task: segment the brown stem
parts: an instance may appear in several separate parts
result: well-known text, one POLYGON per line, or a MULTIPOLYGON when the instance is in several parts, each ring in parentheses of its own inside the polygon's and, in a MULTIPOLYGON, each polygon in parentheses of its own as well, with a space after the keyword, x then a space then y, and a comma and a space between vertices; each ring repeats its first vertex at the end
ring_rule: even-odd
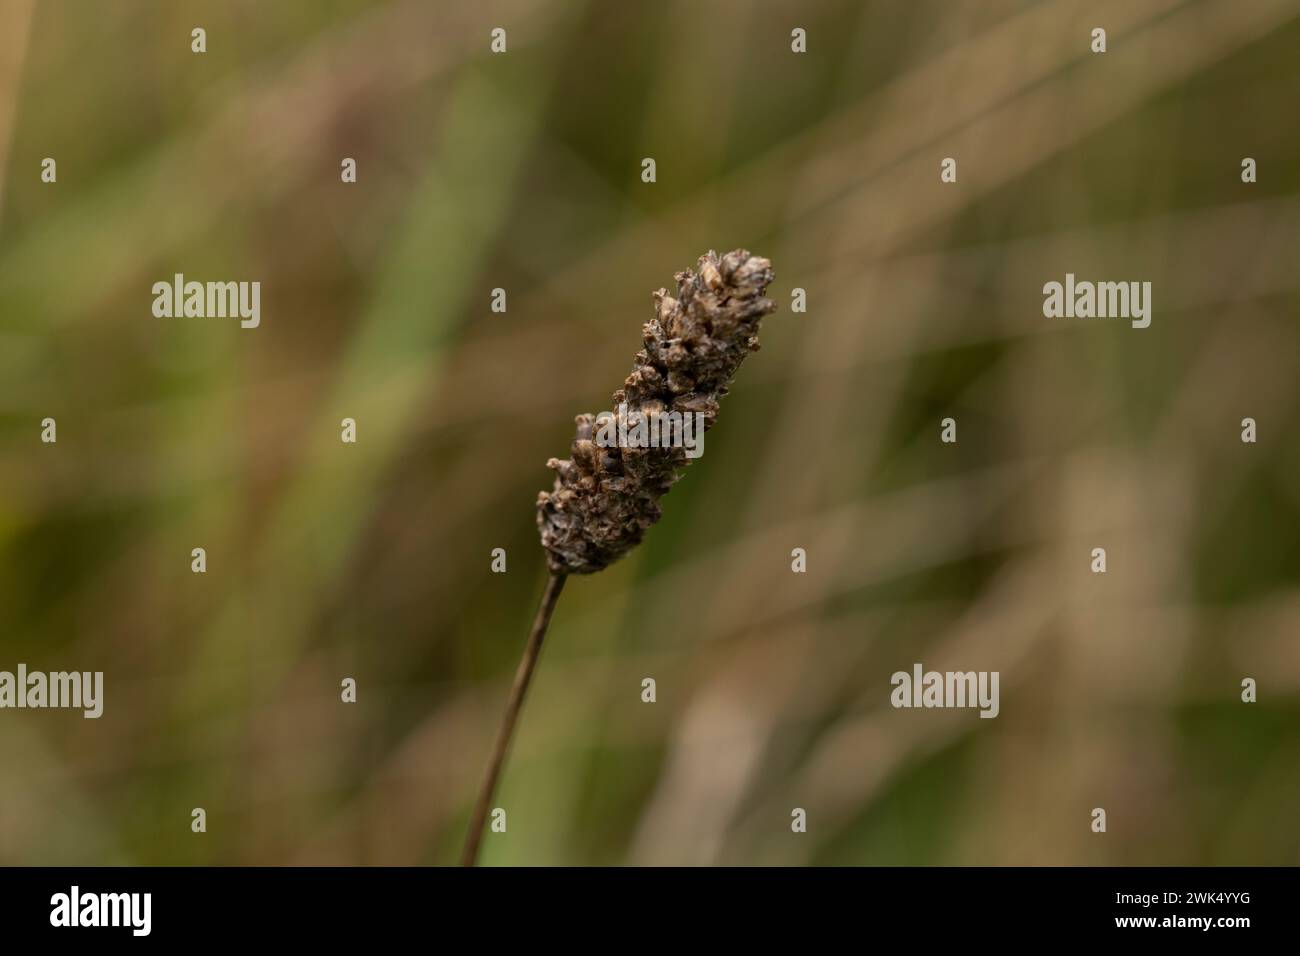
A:
POLYGON ((566 580, 566 575, 552 573, 538 608, 522 658, 518 666, 506 709, 477 800, 475 804, 460 862, 463 867, 475 865, 486 819, 522 704, 540 653, 541 648, 552 614, 566 580))

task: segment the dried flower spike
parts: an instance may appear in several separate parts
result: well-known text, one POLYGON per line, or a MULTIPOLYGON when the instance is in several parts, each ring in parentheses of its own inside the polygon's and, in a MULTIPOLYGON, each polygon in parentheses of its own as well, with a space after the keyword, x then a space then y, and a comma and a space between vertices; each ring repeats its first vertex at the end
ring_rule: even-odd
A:
MULTIPOLYGON (((553 491, 538 494, 538 524, 551 571, 521 659, 471 817, 461 861, 466 867, 475 865, 492 799, 555 606, 569 574, 597 572, 632 549, 661 514, 658 501, 678 478, 689 460, 686 448, 678 444, 644 446, 604 441, 597 431, 597 416, 579 415, 570 460, 551 459, 547 464, 557 472, 553 491)), ((706 429, 714 423, 720 400, 745 357, 759 348, 757 333, 761 319, 777 306, 762 295, 773 277, 769 261, 738 249, 721 257, 711 251, 699 260, 699 273, 678 272, 676 299, 661 289, 655 295, 656 317, 643 326, 644 346, 622 388, 612 395, 615 406, 625 406, 624 421, 643 421, 667 413, 697 414, 706 429)))
MULTIPOLYGON (((632 422, 667 412, 702 413, 706 429, 714 423, 720 401, 745 357, 759 348, 757 336, 761 319, 777 306, 763 295, 773 277, 770 261, 737 249, 721 257, 712 251, 699 259, 699 272, 678 272, 676 299, 662 289, 655 293, 656 315, 642 327, 644 346, 622 388, 612 395, 615 408, 626 403, 626 420, 632 422)), ((579 415, 570 459, 547 461, 556 472, 553 491, 538 495, 538 525, 552 574, 597 572, 630 551, 661 515, 659 500, 679 477, 689 460, 683 447, 603 447, 596 442, 597 418, 591 414, 579 415)))

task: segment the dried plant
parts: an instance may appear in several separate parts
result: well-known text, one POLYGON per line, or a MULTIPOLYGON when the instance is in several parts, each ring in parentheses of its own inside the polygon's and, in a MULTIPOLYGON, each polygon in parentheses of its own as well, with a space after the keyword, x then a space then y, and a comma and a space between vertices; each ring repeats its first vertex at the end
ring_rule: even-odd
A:
MULTIPOLYGON (((547 553, 550 576, 521 661, 478 799, 475 803, 461 864, 473 866, 492 798, 514 728, 554 608, 568 575, 598 572, 631 550, 661 515, 659 503, 690 461, 682 447, 609 447, 596 443, 597 416, 580 414, 569 460, 550 459, 547 464, 556 472, 553 491, 539 493, 537 517, 542 544, 547 553)), ((706 429, 714 424, 721 399, 746 356, 759 348, 757 336, 761 320, 777 306, 763 295, 773 277, 770 261, 737 249, 720 257, 713 250, 699 259, 699 272, 678 272, 676 298, 662 289, 655 293, 656 315, 642 327, 644 346, 622 388, 612 394, 614 406, 626 405, 628 421, 669 412, 702 414, 706 429)))

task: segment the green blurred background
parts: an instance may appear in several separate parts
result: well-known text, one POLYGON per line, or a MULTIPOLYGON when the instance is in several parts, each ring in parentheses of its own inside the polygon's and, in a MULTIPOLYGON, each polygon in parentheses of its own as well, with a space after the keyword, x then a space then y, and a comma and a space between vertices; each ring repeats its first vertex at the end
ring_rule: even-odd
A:
POLYGON ((779 308, 658 527, 628 560, 565 589, 499 795, 510 829, 485 838, 486 864, 1295 864, 1300 861, 1300 423, 1296 401, 1300 346, 1300 3, 1289 0, 894 2, 222 2, 0 0, 0 668, 104 670, 106 712, 0 711, 0 863, 451 864, 545 574, 533 514, 550 455, 566 455, 575 413, 602 410, 630 367, 653 292, 707 250, 744 246, 773 259, 779 308), (1001 671, 1001 716, 889 708, 889 675, 920 660, 929 668, 1001 671), (1043 318, 1041 286, 1065 276, 1153 282, 1152 325, 1043 318), (262 327, 218 319, 154 319, 150 286, 175 274, 262 283, 262 327), (1108 549, 1108 574, 1089 573, 1091 548, 1108 549), (490 29, 508 30, 508 53, 489 53, 490 29), (958 420, 958 444, 939 443, 943 417, 958 420), (940 184, 939 162, 958 159, 958 183, 940 184), (207 548, 208 573, 190 573, 191 548, 207 548), (339 442, 341 418, 358 420, 358 443, 339 442), (489 573, 494 547, 508 549, 508 574, 489 573), (1259 421, 1258 444, 1239 441, 1244 416, 1259 421), (39 442, 44 417, 58 419, 58 444, 39 442), (358 183, 340 183, 341 158, 357 159, 358 183), (791 548, 807 549, 808 573, 790 573, 791 548), (1090 832, 1092 807, 1107 808, 1108 833, 1090 832), (340 680, 357 678, 358 703, 340 702, 340 680), (1239 701, 1245 676, 1259 681, 1259 703, 1239 701), (1258 160, 1259 183, 1240 182, 1244 156, 1258 160), (790 832, 791 808, 807 809, 808 833, 790 832), (1108 29, 1108 53, 1089 52, 1095 26, 1108 29), (190 832, 192 807, 207 810, 208 833, 190 832), (641 158, 656 158, 658 182, 640 182, 641 158), (657 679, 658 702, 641 703, 641 678, 657 679), (494 287, 508 290, 508 313, 489 311, 494 287), (58 183, 39 181, 45 156, 58 160, 58 183), (206 28, 208 53, 190 52, 193 27, 206 28), (808 312, 790 312, 792 288, 807 289, 808 312), (808 53, 790 52, 793 28, 807 30, 808 53))

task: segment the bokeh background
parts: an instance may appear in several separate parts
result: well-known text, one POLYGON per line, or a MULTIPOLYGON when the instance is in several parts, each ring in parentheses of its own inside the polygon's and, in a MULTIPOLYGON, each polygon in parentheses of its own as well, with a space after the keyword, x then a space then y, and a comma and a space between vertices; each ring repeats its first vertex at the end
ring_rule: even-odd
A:
POLYGON ((744 246, 773 259, 780 307, 662 520, 630 559, 565 589, 498 798, 510 828, 485 840, 486 864, 1295 864, 1300 861, 1300 422, 1296 407, 1300 346, 1300 3, 1289 0, 1043 0, 1039 2, 257 2, 0 0, 0 668, 104 670, 106 713, 0 711, 0 862, 11 864, 452 864, 544 576, 533 505, 580 412, 602 410, 628 370, 655 291, 707 249, 744 246), (889 708, 889 675, 920 660, 927 668, 1001 671, 1001 716, 889 708), (1153 282, 1153 325, 1043 318, 1041 286, 1065 276, 1153 282), (262 282, 262 324, 153 318, 151 284, 173 276, 262 282), (1109 573, 1090 574, 1091 548, 1108 549, 1109 573), (508 54, 488 53, 495 26, 508 29, 508 54), (358 420, 358 444, 339 442, 341 418, 358 420), (939 443, 943 417, 958 420, 958 444, 939 443), (341 158, 357 159, 359 183, 340 183, 341 158), (940 184, 939 162, 958 159, 958 183, 940 184), (45 416, 58 419, 58 445, 39 442, 45 416), (791 808, 808 810, 808 834, 790 832, 791 808), (494 547, 507 548, 508 574, 489 573, 494 547), (808 573, 791 574, 791 548, 807 549, 808 573), (1245 676, 1259 681, 1259 703, 1239 701, 1245 676), (1108 810, 1108 833, 1090 832, 1092 807, 1108 810), (191 808, 207 810, 208 833, 190 833, 191 808), (1089 52, 1095 26, 1108 29, 1108 53, 1089 52), (1258 420, 1258 444, 1240 442, 1244 416, 1258 420), (508 290, 508 313, 489 311, 492 288, 508 290), (58 184, 39 181, 45 156, 58 160, 58 184), (1245 156, 1258 160, 1259 183, 1240 182, 1245 156), (658 182, 640 182, 641 158, 656 158, 658 182), (189 51, 194 26, 207 29, 207 54, 189 51), (807 30, 808 53, 790 52, 792 28, 807 30), (190 549, 202 546, 209 571, 190 573, 190 549), (808 312, 790 312, 792 288, 807 289, 808 312), (645 676, 658 681, 657 703, 639 700, 645 676), (359 702, 340 702, 340 680, 351 676, 359 702))

